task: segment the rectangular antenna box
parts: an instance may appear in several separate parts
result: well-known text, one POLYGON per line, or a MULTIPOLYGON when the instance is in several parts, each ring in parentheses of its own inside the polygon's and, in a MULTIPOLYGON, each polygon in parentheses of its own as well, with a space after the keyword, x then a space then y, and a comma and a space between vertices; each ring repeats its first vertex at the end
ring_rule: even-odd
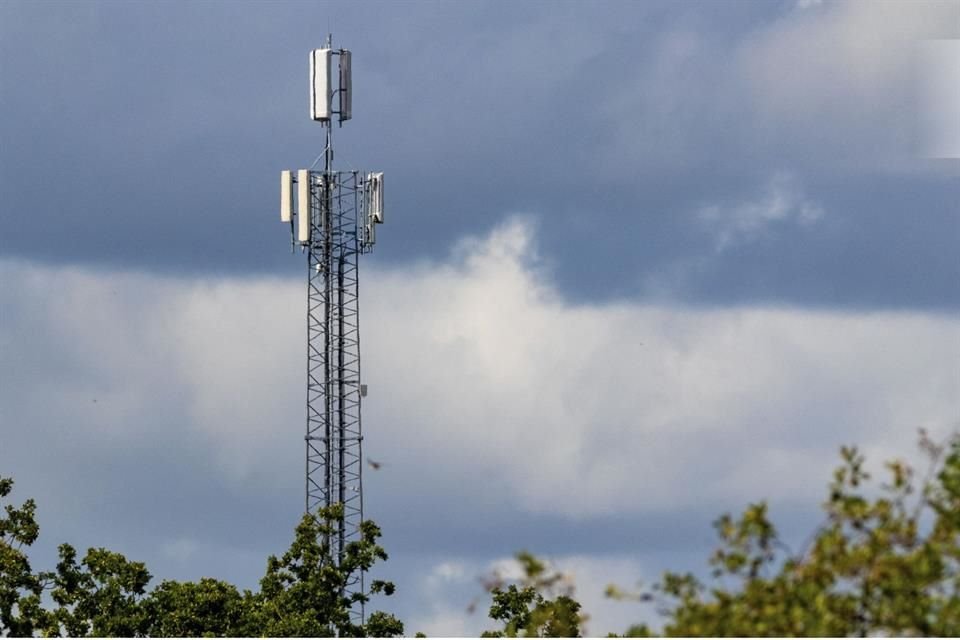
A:
POLYGON ((339 119, 341 123, 352 118, 352 88, 351 65, 351 52, 346 50, 341 50, 339 57, 339 77, 340 81, 339 88, 339 119))
POLYGON ((298 241, 303 244, 309 244, 311 236, 312 210, 311 203, 311 174, 309 170, 298 170, 297 180, 298 192, 298 241))
POLYGON ((369 215, 373 222, 379 223, 383 223, 384 195, 383 189, 384 181, 384 172, 368 173, 369 189, 369 215))
POLYGON ((331 49, 315 49, 310 54, 310 114, 312 119, 316 121, 329 121, 331 116, 331 49))
POLYGON ((292 172, 288 170, 281 171, 281 209, 280 207, 281 222, 291 222, 294 208, 292 182, 292 172))

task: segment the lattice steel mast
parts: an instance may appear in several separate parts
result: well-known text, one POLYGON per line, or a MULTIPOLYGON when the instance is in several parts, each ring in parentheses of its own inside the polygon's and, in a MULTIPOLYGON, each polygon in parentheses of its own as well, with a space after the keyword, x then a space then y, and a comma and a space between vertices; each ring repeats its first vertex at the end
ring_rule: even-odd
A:
MULTIPOLYGON (((358 256, 373 249, 376 224, 383 222, 383 174, 333 170, 332 117, 341 123, 352 118, 351 53, 343 49, 333 50, 329 35, 325 47, 310 52, 310 116, 326 129, 322 172, 311 169, 281 172, 281 220, 289 223, 295 247, 298 243, 308 256, 307 337, 306 507, 307 512, 340 504, 345 516, 330 544, 330 562, 341 564, 346 544, 358 538, 363 514, 361 400, 366 388, 360 377, 358 256), (337 86, 334 90, 330 67, 334 56, 338 59, 337 86), (335 97, 339 108, 333 109, 335 97)), ((350 592, 363 591, 363 577, 360 573, 349 587, 350 592)), ((362 604, 353 617, 363 620, 362 604)))

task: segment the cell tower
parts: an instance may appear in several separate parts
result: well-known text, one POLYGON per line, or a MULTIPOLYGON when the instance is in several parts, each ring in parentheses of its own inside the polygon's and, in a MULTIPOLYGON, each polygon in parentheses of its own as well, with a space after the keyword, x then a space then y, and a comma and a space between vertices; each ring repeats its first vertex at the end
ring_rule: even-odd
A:
MULTIPOLYGON (((326 140, 322 170, 305 169, 281 171, 281 220, 289 224, 293 246, 299 245, 308 256, 307 341, 306 511, 342 504, 345 518, 330 543, 330 562, 341 564, 346 545, 359 538, 359 530, 363 517, 361 400, 367 387, 361 383, 358 289, 359 285, 358 256, 373 249, 376 225, 383 222, 383 173, 366 173, 359 171, 335 171, 333 165, 332 123, 335 117, 339 124, 352 118, 351 54, 349 50, 332 48, 332 36, 328 36, 325 47, 310 52, 310 117, 324 127, 326 140), (331 76, 333 58, 338 58, 338 75, 331 76)), ((363 592, 363 577, 360 573, 348 588, 352 592, 363 592)), ((362 624, 364 615, 362 603, 352 614, 362 624)))

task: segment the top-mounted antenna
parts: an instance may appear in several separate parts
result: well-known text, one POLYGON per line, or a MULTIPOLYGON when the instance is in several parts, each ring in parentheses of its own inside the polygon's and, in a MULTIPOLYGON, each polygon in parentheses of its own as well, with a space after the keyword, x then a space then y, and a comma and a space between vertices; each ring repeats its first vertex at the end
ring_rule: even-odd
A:
POLYGON ((356 236, 360 253, 372 252, 376 236, 375 225, 384 223, 384 174, 380 172, 337 172, 333 166, 332 122, 335 115, 340 124, 352 118, 352 53, 345 49, 332 49, 332 34, 328 34, 325 47, 312 50, 309 57, 310 91, 310 118, 324 125, 326 140, 323 154, 314 161, 314 166, 322 157, 324 161, 322 171, 313 171, 313 165, 307 170, 281 172, 281 220, 289 224, 294 245, 298 244, 306 250, 313 249, 320 251, 324 242, 331 241, 323 231, 329 221, 334 198, 353 197, 357 198, 353 213, 358 225, 356 236), (337 84, 335 90, 332 69, 332 60, 335 55, 338 60, 337 84), (296 184, 297 204, 293 202, 294 184, 296 184), (337 110, 333 108, 336 98, 337 110))
POLYGON ((328 35, 325 47, 311 51, 310 56, 310 115, 313 120, 329 124, 333 115, 337 115, 340 124, 352 118, 352 94, 351 51, 343 49, 336 50, 332 49, 332 35, 328 35), (332 56, 338 56, 337 84, 335 90, 332 72, 332 56), (338 110, 333 109, 334 95, 338 98, 338 110))

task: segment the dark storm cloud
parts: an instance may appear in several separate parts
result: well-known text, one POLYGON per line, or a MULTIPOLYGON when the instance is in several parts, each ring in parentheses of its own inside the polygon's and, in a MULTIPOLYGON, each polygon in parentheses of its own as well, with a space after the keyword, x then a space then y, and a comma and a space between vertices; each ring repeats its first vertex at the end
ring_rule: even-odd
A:
MULTIPOLYGON (((387 262, 441 254, 454 238, 489 228, 507 213, 523 211, 543 218, 544 249, 568 292, 588 298, 650 294, 643 283, 684 268, 672 295, 693 302, 721 303, 769 300, 820 305, 954 307, 960 302, 960 265, 950 250, 960 235, 956 183, 948 176, 906 170, 892 177, 871 162, 904 151, 893 142, 870 142, 880 129, 910 117, 899 93, 847 127, 850 97, 841 90, 783 114, 777 97, 798 89, 780 87, 756 59, 773 58, 768 35, 795 23, 826 31, 844 28, 842 7, 815 7, 803 13, 788 3, 716 5, 632 3, 525 5, 495 3, 322 5, 268 3, 239 7, 223 4, 6 4, 3 8, 0 115, 4 126, 0 170, 2 253, 57 263, 92 263, 158 271, 295 271, 275 216, 278 169, 308 165, 318 152, 321 130, 305 116, 305 52, 322 43, 328 24, 355 54, 355 119, 337 132, 339 165, 387 170, 393 223, 379 254, 387 262), (793 172, 827 211, 828 224, 798 236, 791 227, 694 270, 713 245, 694 220, 697 208, 715 200, 747 199, 781 168, 793 172)), ((836 89, 813 84, 807 93, 826 94, 836 89)))

